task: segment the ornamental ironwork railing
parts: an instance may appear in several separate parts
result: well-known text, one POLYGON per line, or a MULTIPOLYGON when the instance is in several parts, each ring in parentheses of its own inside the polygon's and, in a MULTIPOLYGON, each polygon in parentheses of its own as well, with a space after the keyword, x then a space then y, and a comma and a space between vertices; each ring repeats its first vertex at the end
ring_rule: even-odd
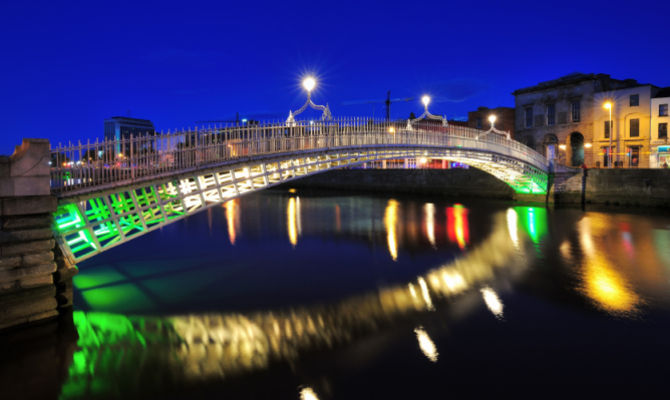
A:
POLYGON ((510 157, 547 172, 546 158, 534 150, 518 142, 496 134, 481 134, 485 131, 467 127, 426 123, 415 124, 411 129, 406 129, 406 122, 376 121, 364 118, 346 118, 329 121, 299 121, 289 124, 284 122, 251 124, 240 126, 220 126, 135 136, 121 139, 59 145, 51 149, 51 192, 60 196, 65 196, 173 175, 233 162, 238 162, 301 152, 322 152, 371 147, 440 147, 472 149, 510 157))

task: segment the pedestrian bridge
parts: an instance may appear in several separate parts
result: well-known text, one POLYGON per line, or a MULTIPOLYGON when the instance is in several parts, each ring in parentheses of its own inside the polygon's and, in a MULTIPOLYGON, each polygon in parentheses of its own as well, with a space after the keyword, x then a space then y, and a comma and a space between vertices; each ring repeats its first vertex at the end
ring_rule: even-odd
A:
POLYGON ((409 125, 355 118, 327 121, 273 123, 185 130, 174 133, 148 135, 112 141, 80 143, 53 148, 51 156, 51 190, 60 200, 55 216, 55 236, 63 252, 74 262, 81 261, 187 216, 245 194, 310 175, 338 168, 355 166, 370 162, 411 158, 434 158, 460 162, 487 172, 511 186, 518 193, 546 194, 548 166, 545 157, 524 145, 494 132, 456 126, 426 123, 409 125))

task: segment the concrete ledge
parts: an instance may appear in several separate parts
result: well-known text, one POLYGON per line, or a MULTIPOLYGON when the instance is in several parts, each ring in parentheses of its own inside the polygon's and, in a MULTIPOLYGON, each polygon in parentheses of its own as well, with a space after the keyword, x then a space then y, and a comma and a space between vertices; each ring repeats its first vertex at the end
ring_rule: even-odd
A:
POLYGON ((0 257, 16 256, 20 255, 24 255, 32 253, 39 253, 53 250, 55 243, 55 239, 47 239, 49 240, 44 240, 28 242, 24 243, 14 243, 0 246, 0 257))
POLYGON ((11 230, 35 228, 51 227, 53 220, 53 214, 44 214, 42 215, 16 216, 10 217, 6 217, 0 222, 2 230, 11 230))
POLYGON ((51 214, 57 210, 57 198, 52 196, 24 196, 22 197, 12 197, 0 199, 2 207, 0 208, 2 216, 19 215, 44 214, 51 214))
POLYGON ((42 275, 47 275, 51 277, 56 270, 56 264, 52 262, 52 263, 38 265, 34 266, 26 267, 21 267, 13 269, 8 270, 0 271, 0 283, 15 281, 24 278, 28 277, 32 277, 42 275))
POLYGON ((48 239, 53 237, 53 230, 50 228, 38 228, 34 229, 14 230, 10 231, 4 230, 0 231, 0 245, 8 243, 21 242, 32 241, 44 239, 48 239))

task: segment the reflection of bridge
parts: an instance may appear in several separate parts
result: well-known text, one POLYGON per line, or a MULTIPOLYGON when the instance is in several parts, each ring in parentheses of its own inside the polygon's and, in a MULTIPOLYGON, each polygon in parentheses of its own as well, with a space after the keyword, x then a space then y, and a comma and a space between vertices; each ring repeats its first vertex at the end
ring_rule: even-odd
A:
POLYGON ((261 125, 195 130, 163 135, 148 136, 52 149, 51 192, 59 196, 59 206, 56 215, 57 239, 63 251, 75 261, 80 261, 173 221, 247 193, 327 170, 379 160, 422 157, 447 159, 464 163, 488 172, 510 185, 517 193, 546 193, 547 165, 543 156, 526 146, 498 135, 469 128, 426 124, 405 127, 387 122, 376 122, 360 119, 338 121, 261 125))
MULTIPOLYGON (((490 236, 462 257, 432 270, 404 284, 384 288, 327 305, 250 313, 216 313, 167 317, 143 317, 93 312, 89 313, 75 312, 74 318, 79 336, 78 347, 69 370, 68 379, 62 390, 62 398, 88 398, 105 397, 112 393, 121 394, 155 385, 157 390, 167 383, 156 379, 128 379, 124 377, 169 377, 168 381, 176 386, 197 382, 225 379, 251 371, 267 368, 272 362, 294 360, 311 349, 330 348, 380 331, 389 330, 434 314, 443 319, 443 313, 433 312, 448 304, 456 306, 464 295, 481 293, 483 301, 496 318, 503 318, 503 306, 491 285, 500 277, 513 277, 523 273, 531 261, 532 255, 527 246, 529 240, 515 211, 511 208, 505 213, 497 213, 490 236)), ((432 361, 438 360, 439 354, 427 331, 418 326, 415 330, 420 350, 432 361)))

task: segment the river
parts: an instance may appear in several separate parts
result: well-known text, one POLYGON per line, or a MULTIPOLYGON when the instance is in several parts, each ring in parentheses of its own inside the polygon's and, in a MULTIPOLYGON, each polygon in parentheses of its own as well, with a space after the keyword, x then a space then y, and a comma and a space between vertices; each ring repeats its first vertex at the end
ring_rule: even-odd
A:
POLYGON ((500 202, 466 201, 460 203, 442 198, 347 194, 335 192, 268 191, 239 198, 185 219, 80 263, 75 282, 75 312, 59 322, 57 338, 38 349, 22 347, 21 340, 12 338, 11 360, 0 363, 7 390, 63 398, 270 398, 321 399, 443 397, 455 391, 518 385, 618 385, 661 386, 665 383, 670 343, 670 217, 643 210, 599 210, 557 209, 500 202), (40 388, 8 381, 24 382, 31 364, 50 359, 41 368, 56 376, 40 388))

